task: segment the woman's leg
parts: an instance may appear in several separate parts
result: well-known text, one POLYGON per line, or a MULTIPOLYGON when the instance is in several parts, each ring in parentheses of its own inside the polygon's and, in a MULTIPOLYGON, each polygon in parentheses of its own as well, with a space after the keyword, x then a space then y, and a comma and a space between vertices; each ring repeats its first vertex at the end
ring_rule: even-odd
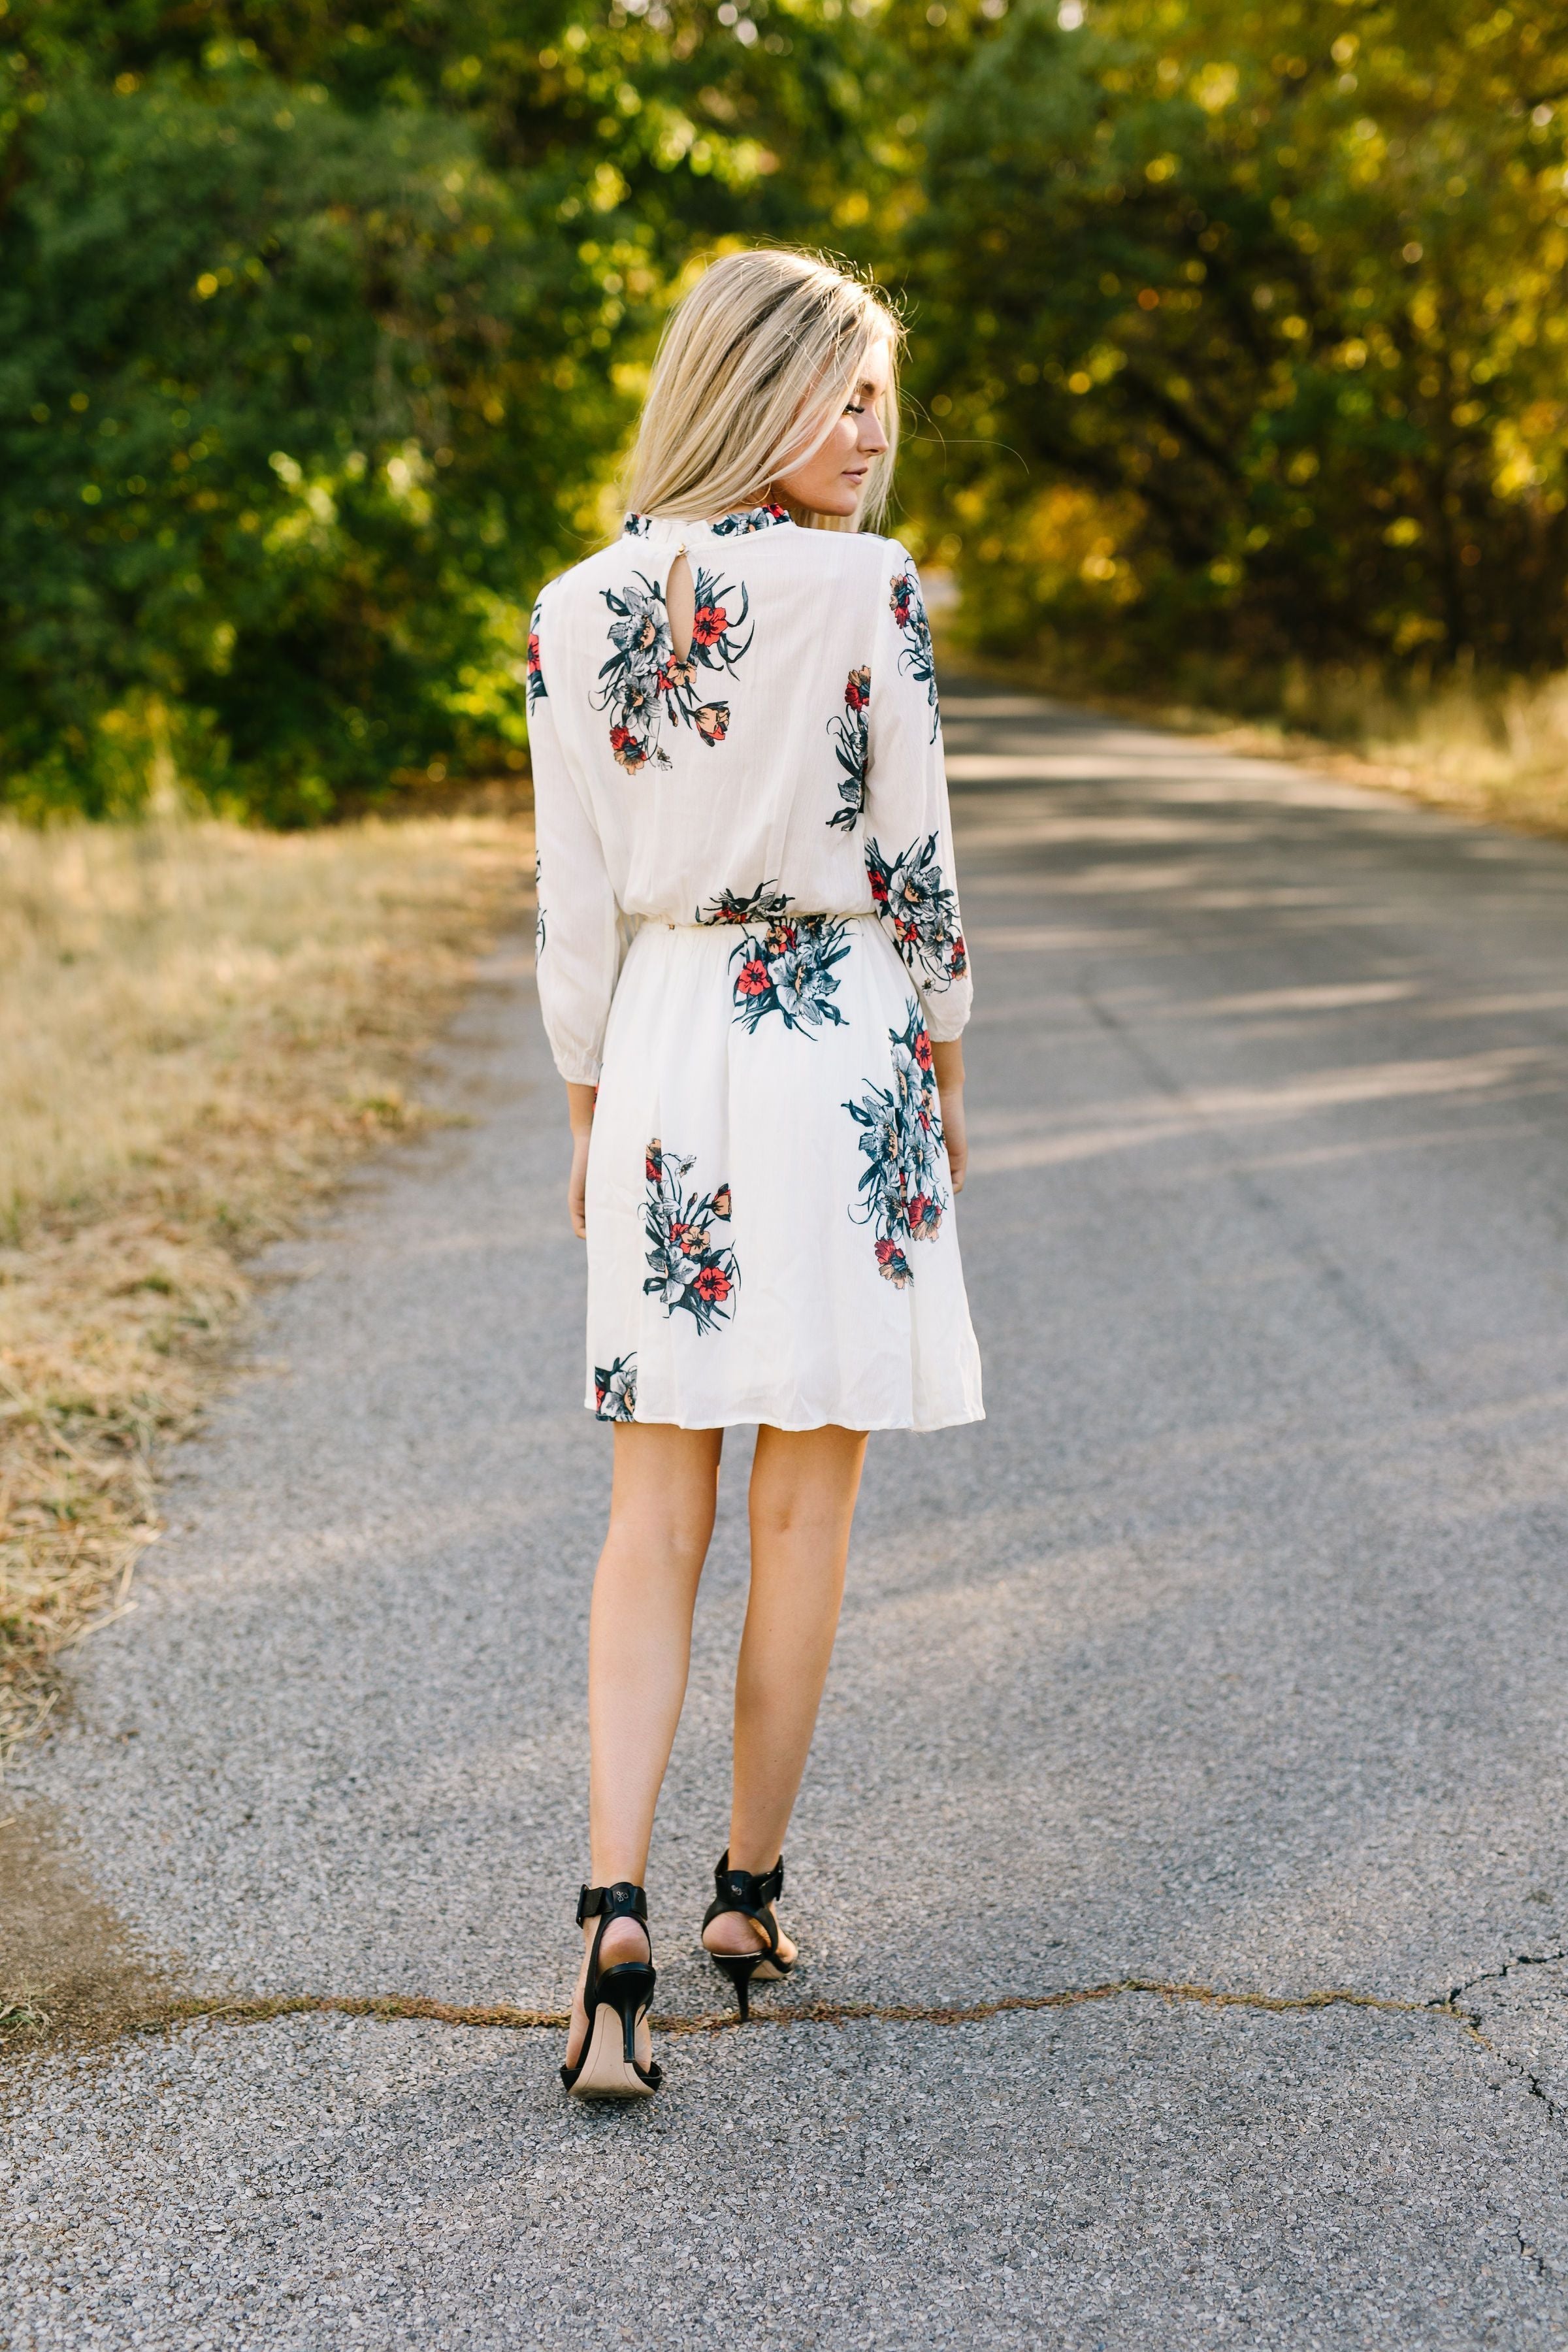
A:
MULTIPOLYGON (((750 1595, 737 1672, 730 1854, 732 1867, 765 1874, 778 1859, 809 1749, 837 1626, 848 1541, 866 1446, 866 1434, 834 1426, 790 1433, 765 1425, 759 1430, 750 1492, 752 1564, 750 1595)), ((766 1939, 741 1914, 724 1914, 704 1934, 709 1948, 744 1953, 766 1939)), ((783 1957, 793 1958, 793 1946, 782 1939, 783 1957)))
MULTIPOLYGON (((643 1883, 656 1805, 681 1711, 687 1679, 695 1596, 713 1524, 722 1433, 631 1423, 616 1425, 610 1521, 594 1586, 589 1637, 590 1820, 592 1884, 643 1883)), ((600 1964, 647 1958, 647 1938, 637 1922, 621 1918, 605 1928, 600 1964)), ((567 2056, 574 2063, 584 2026, 580 1981, 567 2056)), ((597 1921, 584 1926, 584 1947, 591 1943, 597 1921)))

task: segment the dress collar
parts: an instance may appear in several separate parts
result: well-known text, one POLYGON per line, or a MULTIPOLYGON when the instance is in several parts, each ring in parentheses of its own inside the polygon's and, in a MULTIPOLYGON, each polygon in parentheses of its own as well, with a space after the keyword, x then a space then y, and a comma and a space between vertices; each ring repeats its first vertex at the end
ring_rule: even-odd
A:
POLYGON ((627 514, 624 523, 625 534, 658 544, 668 544, 698 537, 721 539, 747 536, 780 526, 792 526, 793 519, 784 507, 772 502, 708 520, 688 521, 673 518, 649 516, 634 511, 627 514))

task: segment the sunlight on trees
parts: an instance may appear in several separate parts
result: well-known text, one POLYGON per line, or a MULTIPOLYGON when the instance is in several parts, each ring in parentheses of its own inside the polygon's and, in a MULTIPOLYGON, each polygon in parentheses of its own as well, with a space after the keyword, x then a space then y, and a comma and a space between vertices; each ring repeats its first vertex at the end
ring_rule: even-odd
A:
POLYGON ((0 187, 0 794, 23 809, 117 810, 175 789, 271 822, 306 823, 435 771, 522 768, 525 618, 538 582, 594 543, 665 301, 696 256, 748 237, 823 244, 878 270, 909 304, 915 397, 900 529, 958 572, 971 639, 1112 683, 1205 658, 1259 675, 1280 664, 1371 663, 1391 677, 1472 666, 1521 674, 1564 664, 1567 23, 1546 6, 1459 0, 8 0, 0 187))

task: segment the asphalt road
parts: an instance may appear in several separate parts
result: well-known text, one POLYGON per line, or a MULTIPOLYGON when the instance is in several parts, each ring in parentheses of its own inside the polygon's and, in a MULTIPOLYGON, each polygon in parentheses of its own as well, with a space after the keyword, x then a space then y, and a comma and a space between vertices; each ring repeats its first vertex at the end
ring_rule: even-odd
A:
MULTIPOLYGON (((990 1419, 942 1437, 873 1441, 841 1643, 790 1851, 789 1920, 808 1964, 763 2005, 776 2017, 824 2003, 928 2013, 661 2035, 668 2090, 634 2113, 584 2111, 559 2095, 555 2032, 335 2015, 199 2022, 5 2069, 0 2345, 12 2348, 639 2346, 1201 2347, 1561 2347, 1568 2324, 1568 854, 1313 778, 976 687, 945 705, 978 1010, 970 1035, 973 1172, 960 1212, 990 1419)), ((609 1442, 579 1409, 583 1265, 563 1217, 564 1123, 520 952, 490 965, 435 1080, 471 1120, 382 1164, 279 1269, 251 1370, 180 1464, 138 1611, 85 1645, 68 1720, 9 1784, 11 1823, 168 1982, 193 1989, 561 2005, 570 1984, 585 1775, 581 1696, 588 1582, 605 1502, 609 1442)), ((743 1596, 741 1444, 702 1599, 694 1684, 649 1871, 662 2011, 679 2019, 721 2005, 694 1937, 724 1821, 727 1683, 743 1596)))

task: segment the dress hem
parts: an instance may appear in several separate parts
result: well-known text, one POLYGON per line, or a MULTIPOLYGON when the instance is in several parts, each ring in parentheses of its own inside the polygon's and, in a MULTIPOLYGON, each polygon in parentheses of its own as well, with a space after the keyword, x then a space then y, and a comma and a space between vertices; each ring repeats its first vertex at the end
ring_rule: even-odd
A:
POLYGON ((845 1427, 864 1434, 900 1432, 921 1434, 935 1433, 946 1429, 973 1425, 987 1419, 984 1409, 954 1418, 926 1422, 900 1419, 864 1423, 838 1423, 826 1418, 800 1423, 771 1420, 757 1412, 738 1412, 718 1420, 689 1423, 671 1417, 637 1415, 626 1423, 613 1422, 588 1405, 584 1409, 605 1426, 666 1426, 696 1433, 742 1426, 772 1426, 785 1433, 806 1433, 825 1427, 845 1427))

